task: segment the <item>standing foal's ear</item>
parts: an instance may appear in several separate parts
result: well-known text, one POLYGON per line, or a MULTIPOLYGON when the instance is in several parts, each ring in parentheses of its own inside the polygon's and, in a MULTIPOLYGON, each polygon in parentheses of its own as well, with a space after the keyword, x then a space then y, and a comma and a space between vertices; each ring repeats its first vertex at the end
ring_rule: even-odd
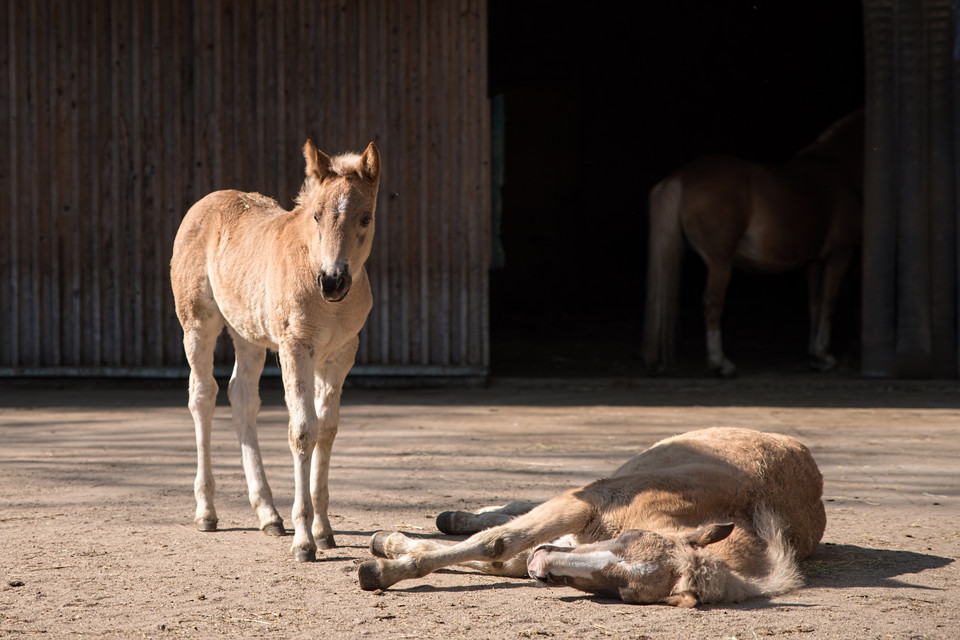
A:
POLYGON ((717 542, 726 538, 731 534, 735 526, 733 523, 726 524, 714 524, 701 527, 695 531, 687 534, 686 539, 688 543, 695 547, 702 547, 717 542))
POLYGON ((305 173, 308 179, 312 178, 318 183, 322 182, 323 180, 331 170, 331 160, 326 154, 316 148, 311 140, 307 139, 303 149, 304 158, 306 162, 305 173))
POLYGON ((361 170, 364 177, 371 182, 375 183, 379 180, 381 165, 381 160, 379 151, 374 143, 370 142, 361 157, 361 170))

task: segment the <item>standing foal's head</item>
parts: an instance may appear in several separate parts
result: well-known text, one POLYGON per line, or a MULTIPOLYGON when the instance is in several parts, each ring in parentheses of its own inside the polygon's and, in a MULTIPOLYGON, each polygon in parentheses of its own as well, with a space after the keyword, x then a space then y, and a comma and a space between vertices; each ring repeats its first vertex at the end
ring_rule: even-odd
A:
POLYGON ((628 530, 618 538, 572 547, 545 545, 538 546, 528 558, 528 571, 530 576, 547 586, 568 586, 584 591, 621 599, 630 604, 663 603, 678 606, 695 606, 699 600, 699 594, 691 590, 677 588, 689 582, 691 577, 683 575, 687 569, 685 558, 704 546, 726 538, 734 528, 732 524, 706 526, 687 534, 662 533, 640 530, 628 530))
POLYGON ((331 157, 316 148, 308 139, 303 149, 306 166, 306 180, 297 199, 297 205, 312 213, 316 226, 316 233, 311 244, 311 258, 317 269, 317 283, 324 299, 330 302, 339 302, 347 296, 353 280, 352 272, 361 269, 370 254, 374 232, 374 219, 381 164, 378 148, 371 142, 362 155, 352 154, 331 157))

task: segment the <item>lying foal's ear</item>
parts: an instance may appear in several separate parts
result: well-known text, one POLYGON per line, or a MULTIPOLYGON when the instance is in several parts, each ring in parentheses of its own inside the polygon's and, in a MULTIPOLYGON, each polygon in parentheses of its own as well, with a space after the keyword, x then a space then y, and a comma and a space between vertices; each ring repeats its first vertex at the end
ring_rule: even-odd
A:
POLYGON ((735 526, 732 522, 725 524, 714 524, 701 527, 686 536, 687 542, 695 547, 702 547, 717 542, 726 538, 731 534, 735 526))
POLYGON ((370 142, 368 146, 363 153, 361 157, 361 163, 363 176, 368 180, 375 183, 379 180, 381 161, 379 150, 373 142, 370 142))
POLYGON ((331 160, 326 154, 316 148, 311 140, 307 139, 303 149, 303 153, 306 164, 305 173, 308 179, 313 179, 318 183, 322 182, 331 169, 331 160))
POLYGON ((686 591, 679 594, 675 594, 664 598, 663 603, 672 606, 687 608, 695 607, 700 602, 694 592, 686 591))

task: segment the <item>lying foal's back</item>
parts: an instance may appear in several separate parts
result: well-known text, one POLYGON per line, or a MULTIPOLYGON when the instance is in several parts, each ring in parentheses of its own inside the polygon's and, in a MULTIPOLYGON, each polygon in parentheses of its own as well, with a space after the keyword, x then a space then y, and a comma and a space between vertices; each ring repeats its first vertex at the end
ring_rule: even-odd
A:
POLYGON ((759 507, 777 516, 784 529, 787 543, 795 550, 797 559, 805 558, 815 550, 824 530, 826 520, 822 499, 822 477, 808 448, 796 439, 786 435, 731 428, 712 428, 687 433, 663 440, 625 463, 608 479, 595 482, 581 490, 588 502, 596 502, 596 512, 605 522, 597 529, 606 529, 615 536, 627 529, 680 529, 699 526, 705 523, 736 521, 742 530, 750 528, 759 507))

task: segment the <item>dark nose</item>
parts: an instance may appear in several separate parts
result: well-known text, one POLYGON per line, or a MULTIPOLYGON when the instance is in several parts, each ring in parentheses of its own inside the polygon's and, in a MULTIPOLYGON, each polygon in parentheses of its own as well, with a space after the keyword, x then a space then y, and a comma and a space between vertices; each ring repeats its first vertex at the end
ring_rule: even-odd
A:
POLYGON ((323 297, 328 301, 337 302, 343 299, 349 291, 350 285, 352 280, 349 273, 345 271, 338 271, 331 274, 321 272, 318 277, 318 283, 323 297))

